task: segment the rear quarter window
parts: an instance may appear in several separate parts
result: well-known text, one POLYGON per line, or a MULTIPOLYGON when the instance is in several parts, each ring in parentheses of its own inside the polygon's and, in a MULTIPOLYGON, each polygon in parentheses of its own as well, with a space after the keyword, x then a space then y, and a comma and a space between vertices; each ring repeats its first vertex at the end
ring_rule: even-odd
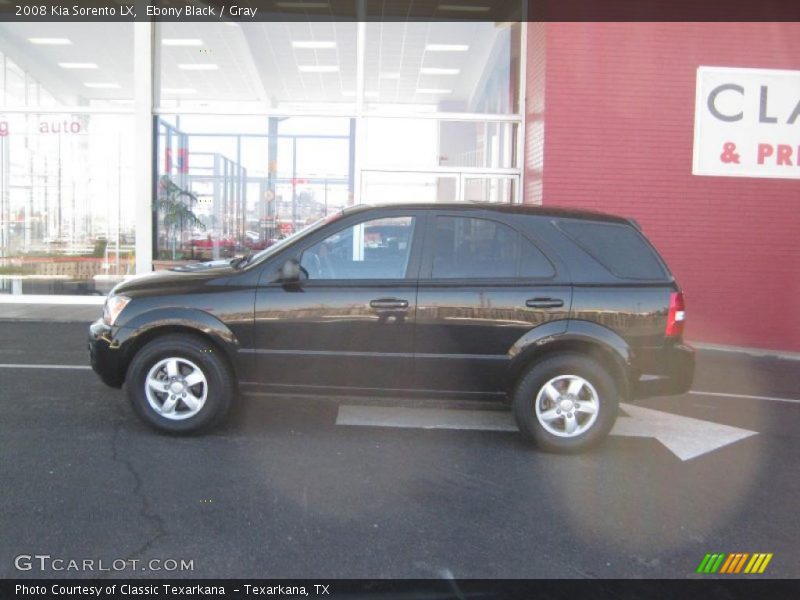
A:
POLYGON ((608 223, 601 223, 589 221, 557 221, 557 227, 595 260, 618 278, 651 280, 667 278, 668 274, 663 264, 653 248, 638 230, 628 224, 608 223))

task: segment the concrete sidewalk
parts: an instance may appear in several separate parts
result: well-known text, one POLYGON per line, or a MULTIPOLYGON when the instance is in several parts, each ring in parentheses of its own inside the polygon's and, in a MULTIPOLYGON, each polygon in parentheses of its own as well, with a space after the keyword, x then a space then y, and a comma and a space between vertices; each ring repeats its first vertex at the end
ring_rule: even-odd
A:
POLYGON ((102 306, 105 300, 105 296, 60 296, 6 295, 0 294, 0 320, 27 321, 76 322, 91 322, 102 316, 102 306))

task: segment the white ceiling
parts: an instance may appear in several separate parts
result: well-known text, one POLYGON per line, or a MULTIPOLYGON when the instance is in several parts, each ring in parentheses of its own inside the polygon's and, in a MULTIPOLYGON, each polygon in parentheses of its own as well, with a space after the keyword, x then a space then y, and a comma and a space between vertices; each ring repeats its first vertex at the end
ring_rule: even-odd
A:
MULTIPOLYGON (((356 87, 356 22, 262 22, 242 24, 190 23, 159 23, 156 38, 183 38, 203 40, 200 46, 175 47, 158 44, 162 89, 196 90, 192 93, 163 93, 161 105, 244 102, 276 108, 289 103, 353 104, 356 87), (333 41, 336 47, 320 49, 294 48, 291 41, 333 41), (177 65, 211 63, 219 67, 212 71, 181 70, 177 65), (300 66, 337 66, 337 72, 301 72, 300 66)), ((508 28, 491 23, 415 22, 391 22, 366 24, 365 83, 367 104, 436 104, 449 110, 465 110, 484 76, 490 56, 507 62, 511 37, 508 28), (468 44, 467 52, 426 52, 426 44, 468 44), (457 69, 459 74, 422 74, 421 68, 457 69), (418 93, 419 89, 445 89, 452 93, 430 94, 418 93), (399 78, 384 78, 380 75, 399 74, 399 78)), ((128 101, 133 97, 133 31, 130 23, 0 23, 0 50, 32 74, 65 103, 128 101), (27 41, 32 37, 67 37, 72 43, 66 46, 40 46, 27 41), (66 70, 59 67, 58 62, 95 62, 99 68, 91 70, 66 70), (120 89, 89 89, 85 83, 119 83, 120 89)))
POLYGON ((61 103, 83 105, 94 99, 129 99, 133 97, 133 27, 126 23, 104 23, 98 24, 76 23, 14 23, 2 22, 0 26, 0 51, 43 84, 61 103), (70 45, 49 46, 32 44, 27 40, 32 37, 65 38, 71 41, 70 45), (61 62, 92 62, 98 64, 98 69, 84 70, 66 70, 57 65, 61 62), (83 84, 88 83, 117 83, 122 87, 110 90, 86 88, 83 84))

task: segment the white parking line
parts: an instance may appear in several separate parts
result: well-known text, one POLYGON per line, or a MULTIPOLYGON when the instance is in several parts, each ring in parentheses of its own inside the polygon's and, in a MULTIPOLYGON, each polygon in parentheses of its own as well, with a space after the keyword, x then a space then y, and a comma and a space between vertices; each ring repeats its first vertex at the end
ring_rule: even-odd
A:
POLYGON ((77 370, 90 370, 91 366, 79 365, 53 365, 31 364, 0 364, 0 368, 17 369, 54 369, 77 370))
POLYGON ((510 412, 503 411, 415 408, 372 406, 341 405, 338 410, 336 424, 341 425, 404 428, 475 430, 504 431, 518 431, 510 412))
MULTIPOLYGON (((800 399, 740 394, 692 390, 687 393, 693 395, 720 397, 726 397, 779 402, 800 404, 800 399)), ((36 369, 91 370, 91 366, 85 365, 18 364, 3 363, 5 364, 0 364, 0 368, 15 369, 36 369)), ((465 416, 466 421, 459 427, 453 428, 469 429, 470 427, 464 426, 473 416, 465 416)), ((469 412, 483 413, 485 411, 465 411, 469 412)), ((503 426, 498 426, 498 430, 503 430, 503 426)), ((480 428, 485 428, 485 424, 480 428)))
POLYGON ((800 399, 764 396, 750 395, 716 392, 699 391, 691 390, 687 394, 720 397, 727 397, 749 399, 800 404, 800 399))

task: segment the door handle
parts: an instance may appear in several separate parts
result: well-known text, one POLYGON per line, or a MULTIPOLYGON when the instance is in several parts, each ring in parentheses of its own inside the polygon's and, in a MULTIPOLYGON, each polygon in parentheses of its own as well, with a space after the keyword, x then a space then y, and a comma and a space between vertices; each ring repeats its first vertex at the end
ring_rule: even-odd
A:
POLYGON ((395 298, 381 298, 377 299, 374 299, 369 302, 370 308, 381 309, 396 309, 407 308, 409 304, 407 300, 395 298))
POLYGON ((563 299, 544 297, 537 297, 526 300, 525 305, 530 308, 554 308, 563 307, 564 303, 563 299))

